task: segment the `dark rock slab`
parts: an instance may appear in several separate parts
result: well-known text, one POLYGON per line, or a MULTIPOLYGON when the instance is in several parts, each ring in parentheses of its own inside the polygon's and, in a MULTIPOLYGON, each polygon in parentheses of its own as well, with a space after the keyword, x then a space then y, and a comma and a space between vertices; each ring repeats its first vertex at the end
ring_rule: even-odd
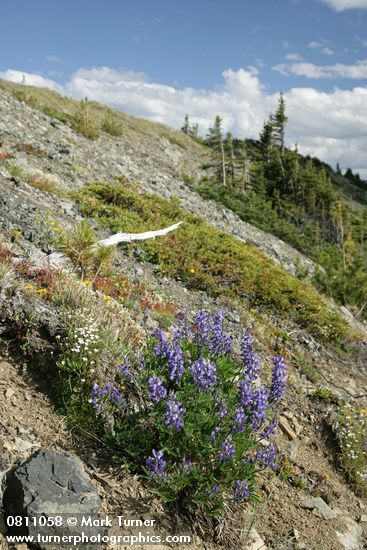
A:
MULTIPOLYGON (((98 524, 98 514, 101 504, 101 500, 97 491, 85 471, 81 462, 76 458, 68 454, 43 449, 35 453, 24 464, 8 473, 3 500, 4 514, 8 524, 13 522, 8 518, 19 516, 24 518, 21 526, 9 525, 7 535, 48 535, 64 537, 84 534, 90 537, 95 537, 104 534, 98 524), (98 525, 83 525, 83 518, 90 519, 98 525), (55 522, 62 525, 49 525, 57 515, 60 519, 55 522), (68 518, 74 518, 74 525, 68 524, 68 518)), ((39 548, 48 549, 55 547, 55 542, 50 543, 45 539, 32 543, 39 548)), ((68 548, 74 545, 64 539, 64 541, 57 541, 56 548, 68 548)), ((92 544, 83 544, 83 548, 95 548, 100 546, 94 538, 92 544)))

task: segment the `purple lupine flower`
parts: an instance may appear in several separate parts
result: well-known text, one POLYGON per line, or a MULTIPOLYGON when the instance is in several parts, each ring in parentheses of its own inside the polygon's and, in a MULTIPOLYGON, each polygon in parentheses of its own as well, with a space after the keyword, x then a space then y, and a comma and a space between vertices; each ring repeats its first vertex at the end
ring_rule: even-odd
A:
POLYGON ((154 350, 156 355, 163 358, 168 358, 169 351, 170 349, 170 345, 163 331, 161 330, 157 330, 152 334, 158 339, 158 343, 155 346, 154 350))
POLYGON ((99 384, 95 380, 92 387, 91 396, 90 403, 91 403, 93 407, 97 407, 99 401, 102 396, 106 394, 106 389, 99 386, 99 384))
POLYGON ((190 332, 190 328, 188 324, 187 319, 185 316, 186 312, 185 308, 180 309, 180 313, 182 316, 179 320, 177 325, 174 328, 173 344, 178 344, 180 340, 186 340, 188 337, 190 332))
POLYGON ((219 457, 220 462, 224 462, 223 461, 227 462, 233 457, 235 453, 235 449, 232 443, 232 439, 230 435, 225 438, 221 444, 220 448, 219 457))
POLYGON ((140 354, 137 359, 136 367, 138 371, 143 370, 146 368, 146 364, 144 356, 141 354, 140 354))
POLYGON ((261 438, 264 438, 269 439, 275 432, 278 425, 278 421, 277 419, 273 419, 263 430, 260 435, 261 438))
POLYGON ((210 352, 214 355, 218 355, 229 354, 231 350, 231 337, 223 331, 223 315, 222 311, 218 311, 214 319, 205 311, 201 311, 196 314, 193 327, 195 331, 195 343, 200 346, 205 346, 209 345, 210 352))
POLYGON ((218 426, 212 430, 212 431, 210 435, 211 442, 214 443, 215 443, 217 434, 219 433, 221 428, 218 426))
POLYGON ((105 418, 112 414, 117 415, 123 412, 126 406, 126 402, 122 393, 119 389, 107 382, 102 387, 95 381, 92 388, 90 402, 96 410, 96 414, 105 418))
POLYGON ((185 414, 186 410, 182 405, 182 403, 178 401, 174 398, 167 401, 166 406, 166 411, 164 417, 166 427, 172 426, 178 431, 180 431, 183 425, 182 416, 185 414))
POLYGON ((205 389, 211 386, 215 385, 217 379, 216 374, 216 368, 215 364, 203 358, 198 358, 191 366, 189 370, 193 374, 194 382, 199 385, 200 389, 205 389))
POLYGON ((219 409, 218 413, 221 420, 223 421, 226 417, 227 416, 229 411, 226 405, 224 404, 223 403, 219 409))
POLYGON ((181 323, 175 326, 173 330, 174 330, 173 341, 174 344, 178 344, 180 340, 181 340, 185 337, 186 333, 185 327, 183 323, 181 321, 181 323))
POLYGON ((120 366, 120 371, 123 375, 126 380, 131 381, 133 380, 135 376, 131 362, 127 356, 125 355, 123 358, 123 362, 120 366))
POLYGON ((154 349, 157 356, 166 359, 168 367, 169 375, 170 379, 173 380, 179 381, 183 373, 184 367, 184 358, 182 350, 180 346, 176 343, 172 346, 168 341, 162 330, 157 330, 154 334, 158 340, 158 343, 156 344, 154 349))
POLYGON ((286 385, 286 366, 284 360, 284 358, 280 356, 276 356, 273 360, 273 364, 274 366, 272 374, 272 380, 270 388, 270 392, 269 401, 276 403, 279 403, 284 393, 286 385))
POLYGON ((196 315, 194 320, 195 338, 196 344, 201 345, 206 345, 209 343, 210 323, 210 316, 207 312, 203 311, 199 311, 196 315))
POLYGON ((251 381, 246 378, 244 378, 239 382, 238 391, 238 400, 241 406, 245 408, 247 408, 251 405, 253 397, 253 385, 251 381))
POLYGON ((255 461, 251 453, 252 452, 247 452, 246 456, 247 457, 242 460, 243 465, 244 464, 249 464, 253 465, 255 462, 255 461))
POLYGON ((183 454, 182 457, 182 465, 184 470, 188 470, 192 467, 192 463, 193 464, 191 460, 187 458, 185 454, 183 454))
POLYGON ((107 392, 105 388, 100 386, 96 381, 94 381, 89 401, 95 410, 95 414, 105 420, 111 415, 109 408, 106 401, 105 396, 107 392))
POLYGON ((243 432, 245 428, 245 422, 247 418, 246 411, 242 408, 244 407, 239 407, 237 408, 236 408, 234 416, 232 418, 234 421, 236 425, 235 429, 239 432, 243 432))
POLYGON ((218 406, 216 410, 219 415, 221 421, 223 421, 228 414, 228 408, 224 399, 220 398, 221 397, 216 397, 215 400, 217 406, 218 406))
POLYGON ((240 505, 243 501, 247 499, 249 495, 249 490, 248 486, 246 482, 241 480, 237 480, 234 482, 233 489, 233 499, 235 503, 235 504, 240 505))
POLYGON ((256 454, 255 463, 258 465, 260 469, 264 469, 267 467, 274 469, 276 468, 275 461, 278 455, 278 450, 276 446, 271 442, 265 449, 259 449, 256 454))
POLYGON ((166 465, 166 461, 164 459, 164 455, 163 451, 157 451, 153 449, 152 452, 152 456, 148 457, 146 460, 147 467, 151 474, 153 478, 159 478, 157 477, 163 478, 168 475, 163 471, 166 465))
POLYGON ((184 369, 184 359, 183 352, 180 346, 177 344, 170 347, 168 353, 167 361, 168 365, 169 378, 173 381, 178 381, 181 379, 184 369))
POLYGON ((231 339, 229 335, 224 332, 223 327, 223 311, 219 310, 211 324, 210 347, 210 352, 215 355, 226 355, 230 354, 231 350, 231 339))
POLYGON ((212 497, 219 492, 219 487, 218 483, 214 483, 211 488, 212 489, 206 488, 205 491, 206 494, 209 498, 212 497))
POLYGON ((251 408, 251 414, 250 423, 254 431, 259 430, 262 424, 266 422, 266 417, 265 412, 269 405, 268 400, 268 391, 264 386, 260 386, 253 392, 253 398, 251 408))
POLYGON ((247 375, 250 381, 254 381, 257 379, 260 367, 260 363, 258 355, 255 351, 253 346, 254 338, 251 333, 252 327, 248 326, 246 331, 241 340, 241 350, 242 360, 245 367, 247 375))
POLYGON ((163 382, 160 378, 156 376, 153 376, 149 378, 148 383, 149 394, 150 398, 153 402, 158 403, 167 396, 167 391, 163 384, 163 382))
POLYGON ((120 409, 125 407, 125 402, 124 397, 121 391, 115 387, 108 384, 106 384, 106 387, 109 400, 110 404, 116 408, 116 411, 120 410, 120 409))

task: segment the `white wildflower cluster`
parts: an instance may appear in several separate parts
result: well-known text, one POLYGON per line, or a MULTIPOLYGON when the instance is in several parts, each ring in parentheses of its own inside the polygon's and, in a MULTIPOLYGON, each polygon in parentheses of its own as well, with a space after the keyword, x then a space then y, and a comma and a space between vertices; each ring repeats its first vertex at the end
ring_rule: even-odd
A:
POLYGON ((344 466, 359 482, 367 482, 367 409, 355 410, 350 403, 345 403, 341 409, 340 414, 337 419, 332 423, 332 427, 338 439, 342 454, 341 459, 344 466))
POLYGON ((69 327, 69 333, 65 343, 68 352, 76 356, 84 363, 93 366, 95 363, 96 354, 100 351, 101 346, 100 329, 95 318, 86 312, 82 311, 77 315, 77 327, 75 316, 68 315, 69 327))
POLYGON ((335 328, 332 324, 328 325, 328 324, 323 325, 325 326, 319 326, 319 331, 321 335, 328 339, 333 339, 338 337, 338 333, 335 328))

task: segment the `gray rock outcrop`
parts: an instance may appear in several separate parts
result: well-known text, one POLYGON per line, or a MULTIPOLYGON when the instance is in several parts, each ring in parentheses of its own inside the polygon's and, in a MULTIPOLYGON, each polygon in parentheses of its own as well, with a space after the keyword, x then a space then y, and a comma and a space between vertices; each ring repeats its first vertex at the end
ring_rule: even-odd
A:
MULTIPOLYGON (((38 540, 38 536, 68 536, 79 535, 82 531, 89 536, 97 536, 101 531, 99 527, 89 526, 82 526, 82 518, 90 518, 98 524, 98 514, 101 504, 101 500, 96 489, 89 479, 80 461, 69 454, 46 450, 42 449, 34 454, 21 466, 8 472, 3 500, 4 515, 8 525, 7 535, 30 535, 35 537, 33 544, 40 548, 47 549, 56 546, 54 541, 50 545, 46 539, 38 540), (23 516, 23 521, 21 526, 11 525, 9 519, 17 516, 23 516), (67 524, 70 517, 76 520, 74 525, 67 524), (57 516, 61 518, 55 522, 52 518, 57 516)), ((69 548, 71 543, 63 542, 57 542, 56 547, 61 548, 69 548)), ((83 545, 83 548, 96 548, 97 544, 83 545)))

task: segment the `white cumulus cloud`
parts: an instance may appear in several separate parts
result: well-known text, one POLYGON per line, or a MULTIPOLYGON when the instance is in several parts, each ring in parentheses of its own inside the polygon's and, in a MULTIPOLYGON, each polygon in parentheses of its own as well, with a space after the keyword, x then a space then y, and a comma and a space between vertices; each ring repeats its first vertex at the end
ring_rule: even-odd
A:
POLYGON ((301 61, 303 59, 301 55, 297 53, 290 53, 285 55, 284 59, 288 61, 301 61))
MULTIPOLYGON (((90 69, 81 68, 62 86, 42 76, 11 70, 0 73, 0 77, 21 83, 24 75, 27 84, 48 87, 79 99, 84 97, 114 106, 131 114, 180 128, 187 112, 191 122, 198 122, 201 133, 204 135, 218 113, 223 119, 223 129, 239 137, 257 138, 264 122, 277 107, 278 95, 268 93, 255 69, 227 70, 223 72, 223 83, 211 90, 189 88, 179 88, 152 82, 143 74, 123 69, 119 70, 106 67, 99 67, 90 69)), ((318 157, 334 166, 338 161, 343 168, 350 167, 358 170, 363 177, 367 177, 367 157, 366 153, 367 131, 367 87, 357 87, 351 90, 336 90, 327 93, 310 88, 294 88, 284 93, 289 121, 287 127, 287 142, 290 147, 297 142, 300 152, 318 157)))
POLYGON ((80 98, 87 96, 98 101, 114 105, 132 114, 177 127, 182 125, 184 114, 188 113, 191 119, 197 121, 202 129, 206 129, 211 125, 216 114, 222 116, 224 129, 236 132, 247 132, 255 137, 262 123, 276 103, 276 99, 263 93, 263 88, 255 69, 249 70, 242 69, 235 71, 228 69, 223 73, 224 84, 214 90, 201 90, 188 87, 181 89, 148 81, 144 75, 124 70, 119 70, 104 67, 91 69, 79 69, 65 86, 65 93, 80 98))
POLYGON ((298 76, 302 76, 313 79, 333 78, 363 79, 367 78, 367 58, 350 65, 339 63, 331 65, 318 65, 308 62, 283 63, 275 65, 272 69, 275 71, 285 75, 293 74, 298 76))
POLYGON ((367 9, 367 0, 319 0, 322 2, 337 11, 344 11, 350 9, 367 9))
POLYGON ((322 47, 324 45, 321 43, 316 41, 312 41, 308 44, 308 48, 314 49, 318 49, 322 47))
POLYGON ((350 167, 360 172, 363 177, 367 177, 366 145, 367 133, 367 87, 357 87, 352 90, 336 90, 330 93, 320 92, 312 88, 296 88, 291 90, 286 94, 287 108, 289 120, 288 139, 299 142, 301 152, 318 157, 334 166, 339 162, 342 167, 350 167))
POLYGON ((37 74, 9 69, 5 71, 0 71, 0 78, 6 80, 16 83, 24 84, 32 86, 41 87, 45 87, 50 89, 56 91, 62 92, 62 86, 61 86, 52 80, 37 74))
POLYGON ((326 46, 322 48, 321 48, 320 52, 325 55, 330 56, 334 55, 335 52, 330 48, 326 46))

